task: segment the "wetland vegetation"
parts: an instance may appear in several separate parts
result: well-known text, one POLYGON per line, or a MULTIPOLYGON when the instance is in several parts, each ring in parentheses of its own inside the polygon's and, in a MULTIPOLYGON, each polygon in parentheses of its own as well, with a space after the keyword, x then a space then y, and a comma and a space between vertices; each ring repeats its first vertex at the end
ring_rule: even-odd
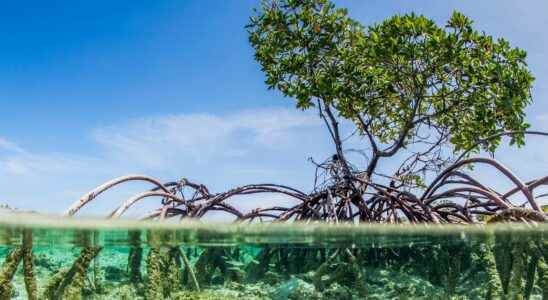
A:
POLYGON ((246 26, 256 59, 265 73, 267 86, 296 101, 297 108, 317 110, 332 140, 334 154, 322 162, 311 161, 317 168, 311 192, 300 191, 289 184, 249 184, 221 192, 210 191, 206 185, 185 178, 166 183, 145 175, 129 175, 110 180, 88 192, 66 210, 65 217, 70 219, 105 192, 124 184, 137 181, 149 183, 152 187, 122 202, 104 215, 113 223, 143 199, 159 198, 158 207, 140 219, 175 226, 175 230, 136 228, 129 230, 57 229, 32 226, 32 216, 26 216, 27 223, 5 223, 1 250, 0 298, 42 299, 168 299, 548 299, 548 244, 546 240, 546 208, 543 204, 548 177, 522 180, 497 160, 482 154, 493 154, 503 141, 522 147, 527 135, 548 135, 544 132, 529 130, 524 109, 532 103, 531 89, 534 79, 527 66, 525 51, 475 29, 471 20, 457 11, 441 26, 424 16, 410 14, 394 16, 367 27, 349 17, 346 11, 325 0, 265 0, 246 26), (185 227, 185 220, 205 220, 210 213, 221 211, 233 217, 236 228, 248 227, 247 236, 224 232, 218 225, 200 240, 191 239, 207 227, 185 227), (295 200, 295 206, 263 206, 259 202, 254 210, 241 211, 232 200, 255 194, 280 195, 295 200), (504 192, 493 187, 495 182, 482 182, 471 171, 481 165, 497 173, 496 181, 508 181, 512 186, 504 192), (348 145, 348 135, 358 141, 364 164, 351 160, 356 147, 348 145), (71 232, 72 239, 65 244, 48 241, 48 230, 51 238, 71 232), (109 237, 122 234, 120 243, 108 243, 109 237))

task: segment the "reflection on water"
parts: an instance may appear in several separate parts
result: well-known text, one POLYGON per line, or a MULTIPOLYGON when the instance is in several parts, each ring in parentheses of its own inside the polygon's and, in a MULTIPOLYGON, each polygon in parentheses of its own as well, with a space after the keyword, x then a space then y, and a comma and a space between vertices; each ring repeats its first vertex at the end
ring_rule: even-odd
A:
POLYGON ((184 223, 163 225, 143 223, 84 220, 39 219, 33 217, 2 218, 0 228, 0 299, 297 299, 548 299, 548 246, 546 225, 449 226, 402 225, 398 226, 376 225, 240 225, 184 223))

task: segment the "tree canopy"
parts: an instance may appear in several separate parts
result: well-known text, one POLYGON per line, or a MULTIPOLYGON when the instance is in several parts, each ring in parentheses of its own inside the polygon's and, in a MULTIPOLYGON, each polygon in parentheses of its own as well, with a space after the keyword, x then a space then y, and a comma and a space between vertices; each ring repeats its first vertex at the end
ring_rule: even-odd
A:
MULTIPOLYGON (((366 174, 372 175, 380 158, 393 156, 403 149, 414 149, 394 175, 416 178, 418 171, 438 170, 456 154, 473 146, 475 151, 483 150, 493 152, 501 143, 500 133, 525 131, 529 126, 525 120, 525 108, 531 101, 531 86, 534 79, 527 67, 525 51, 511 46, 505 39, 493 37, 474 29, 472 20, 455 11, 443 27, 430 19, 413 13, 393 16, 380 23, 365 27, 348 16, 347 10, 334 7, 328 0, 274 0, 263 2, 261 8, 247 26, 250 42, 255 51, 255 56, 265 74, 267 87, 279 90, 286 96, 294 98, 300 109, 318 108, 324 118, 336 144, 338 154, 343 156, 337 118, 351 120, 372 149, 366 174)), ((512 134, 510 144, 524 145, 524 134, 512 134)))

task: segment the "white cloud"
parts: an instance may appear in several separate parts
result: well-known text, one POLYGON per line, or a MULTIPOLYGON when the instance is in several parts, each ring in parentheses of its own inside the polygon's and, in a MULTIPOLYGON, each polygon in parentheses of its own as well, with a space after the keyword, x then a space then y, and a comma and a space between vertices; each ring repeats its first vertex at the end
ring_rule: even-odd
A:
POLYGON ((0 174, 4 174, 8 176, 25 175, 31 176, 32 175, 39 177, 43 175, 67 175, 76 170, 86 169, 93 165, 90 158, 73 156, 68 154, 56 154, 52 153, 42 154, 33 154, 23 151, 1 157, 0 158, 0 174))
POLYGON ((24 151, 23 149, 16 144, 9 141, 0 137, 0 151, 13 152, 19 153, 23 153, 24 151))
MULTIPOLYGON (((0 138, 0 201, 7 201, 11 206, 50 212, 61 212, 77 198, 95 186, 111 178, 132 173, 142 173, 165 180, 175 180, 185 177, 208 185, 212 191, 221 191, 234 186, 248 183, 269 182, 283 183, 308 188, 311 181, 311 166, 306 160, 308 155, 328 153, 332 149, 323 135, 323 125, 318 117, 311 113, 285 109, 264 109, 219 115, 211 114, 181 114, 132 120, 95 129, 91 133, 93 140, 99 147, 100 151, 96 153, 39 153, 22 147, 11 141, 0 138)), ((148 187, 141 185, 128 185, 106 194, 105 198, 84 211, 93 214, 104 214, 133 193, 148 187)), ((263 205, 279 201, 278 197, 265 196, 263 205)), ((242 208, 246 209, 250 201, 242 201, 242 208)), ((254 197, 251 203, 257 203, 261 197, 254 197)), ((140 209, 151 208, 145 203, 140 209)))
POLYGON ((199 114, 175 115, 134 120, 126 124, 96 129, 93 135, 96 141, 106 149, 108 153, 121 159, 135 162, 152 169, 171 167, 175 162, 190 162, 200 164, 205 164, 215 159, 241 159, 259 150, 265 150, 282 149, 292 145, 296 137, 301 135, 310 129, 314 130, 321 126, 318 118, 312 114, 283 109, 246 111, 225 115, 199 114))

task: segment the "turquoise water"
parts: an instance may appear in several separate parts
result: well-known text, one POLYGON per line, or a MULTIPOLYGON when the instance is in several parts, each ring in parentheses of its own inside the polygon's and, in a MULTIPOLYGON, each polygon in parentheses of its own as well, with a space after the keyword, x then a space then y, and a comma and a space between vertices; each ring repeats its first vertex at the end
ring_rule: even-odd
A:
POLYGON ((101 220, 46 218, 20 215, 2 217, 0 221, 0 299, 266 299, 548 299, 548 246, 546 225, 440 226, 427 225, 345 225, 299 224, 295 225, 203 224, 199 223, 165 224, 124 221, 114 222, 101 220))

